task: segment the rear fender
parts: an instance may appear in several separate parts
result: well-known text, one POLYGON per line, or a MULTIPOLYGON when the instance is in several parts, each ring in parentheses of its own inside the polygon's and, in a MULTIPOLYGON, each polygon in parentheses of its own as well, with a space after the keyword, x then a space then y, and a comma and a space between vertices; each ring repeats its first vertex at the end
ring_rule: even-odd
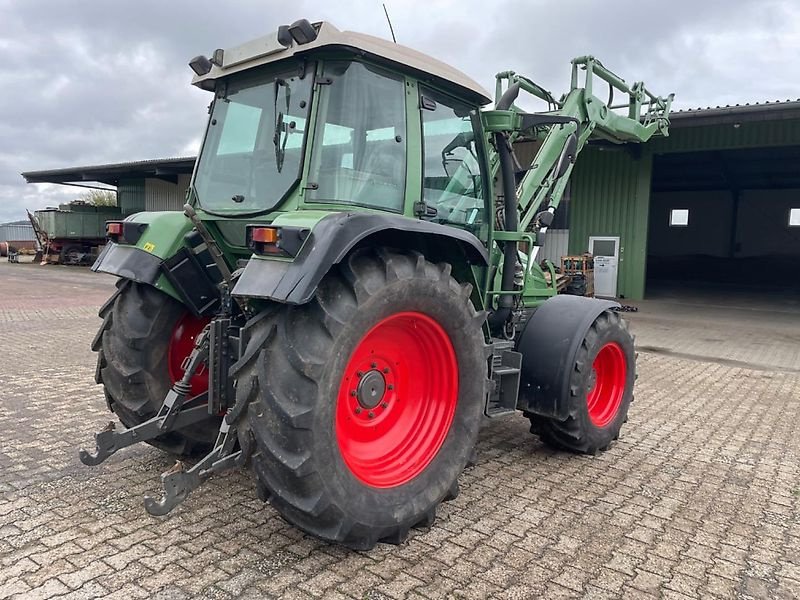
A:
POLYGON ((366 212, 343 212, 328 215, 317 222, 295 259, 291 261, 255 256, 249 261, 231 293, 235 296, 266 299, 289 304, 303 304, 312 299, 320 282, 332 266, 342 261, 350 251, 359 246, 379 245, 422 250, 427 247, 433 248, 431 260, 446 260, 440 253, 460 254, 459 263, 485 267, 488 263, 488 254, 481 241, 469 232, 456 228, 400 216, 366 212))
POLYGON ((192 227, 191 222, 182 213, 173 211, 166 212, 143 212, 132 215, 123 220, 126 233, 132 229, 136 230, 136 235, 116 243, 109 243, 93 265, 92 270, 108 273, 143 283, 155 284, 159 264, 174 255, 184 244, 184 236, 192 227), (139 227, 132 228, 129 224, 135 224, 139 227))
POLYGON ((516 350, 523 354, 520 387, 517 409, 561 420, 567 419, 569 407, 569 382, 579 348, 588 330, 600 314, 609 309, 620 306, 618 302, 568 295, 559 295, 549 299, 537 308, 524 327, 518 341, 516 350))
POLYGON ((107 273, 153 286, 184 304, 196 317, 214 312, 218 303, 218 291, 214 285, 218 280, 201 265, 210 261, 196 260, 194 255, 186 246, 186 234, 192 230, 192 224, 182 213, 171 211, 138 213, 125 219, 124 226, 124 238, 117 242, 109 242, 92 267, 93 271, 107 273))

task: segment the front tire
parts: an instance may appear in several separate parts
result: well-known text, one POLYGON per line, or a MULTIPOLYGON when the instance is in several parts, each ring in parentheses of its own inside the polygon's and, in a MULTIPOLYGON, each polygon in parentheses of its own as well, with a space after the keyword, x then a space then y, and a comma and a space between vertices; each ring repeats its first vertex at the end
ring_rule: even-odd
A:
POLYGON ((240 363, 233 368, 237 375, 237 402, 248 403, 247 422, 257 446, 252 462, 262 492, 285 519, 312 535, 357 549, 369 549, 379 541, 401 543, 412 526, 432 524, 438 503, 457 494, 457 480, 468 461, 476 441, 487 385, 487 358, 481 326, 485 315, 476 313, 470 300, 471 285, 460 286, 450 275, 450 266, 430 264, 422 255, 368 250, 355 253, 325 277, 311 303, 300 306, 277 306, 253 319, 246 329, 250 341, 240 363))
POLYGON ((598 316, 586 333, 577 354, 571 373, 567 402, 569 407, 569 417, 563 421, 538 415, 526 413, 531 423, 531 432, 537 434, 548 444, 556 448, 579 453, 592 454, 608 449, 613 441, 618 438, 632 400, 635 377, 635 356, 633 339, 627 328, 627 323, 615 312, 607 310, 598 316))

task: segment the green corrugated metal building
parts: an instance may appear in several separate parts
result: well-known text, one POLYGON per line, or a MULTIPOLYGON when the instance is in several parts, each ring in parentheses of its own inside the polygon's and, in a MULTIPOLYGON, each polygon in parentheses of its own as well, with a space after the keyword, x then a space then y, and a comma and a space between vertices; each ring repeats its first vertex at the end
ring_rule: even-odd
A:
POLYGON ((616 296, 632 299, 645 297, 648 280, 693 281, 787 285, 800 279, 797 266, 800 261, 800 101, 772 103, 674 112, 669 138, 658 138, 640 146, 589 145, 581 154, 576 165, 568 202, 569 253, 576 254, 588 251, 590 236, 619 237, 616 296))

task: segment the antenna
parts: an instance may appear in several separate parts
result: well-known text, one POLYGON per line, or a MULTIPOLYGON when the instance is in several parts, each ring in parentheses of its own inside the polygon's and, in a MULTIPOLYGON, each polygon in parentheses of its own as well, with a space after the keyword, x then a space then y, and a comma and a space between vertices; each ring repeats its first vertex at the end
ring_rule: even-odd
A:
POLYGON ((385 2, 382 5, 389 26, 392 37, 394 43, 397 43, 395 35, 385 2))

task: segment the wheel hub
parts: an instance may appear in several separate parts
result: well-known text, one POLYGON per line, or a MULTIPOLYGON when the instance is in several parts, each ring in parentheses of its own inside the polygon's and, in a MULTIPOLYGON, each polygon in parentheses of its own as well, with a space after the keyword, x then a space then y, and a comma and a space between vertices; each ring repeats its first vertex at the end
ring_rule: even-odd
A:
POLYGON ((344 370, 340 384, 335 418, 336 438, 341 456, 353 475, 367 485, 378 488, 391 488, 405 483, 421 473, 434 458, 444 442, 455 414, 458 396, 458 365, 454 349, 446 332, 439 323, 425 314, 410 311, 396 313, 377 322, 356 345, 344 370))
POLYGON ((593 362, 592 369, 587 382, 587 407, 590 419, 598 427, 605 427, 615 419, 622 401, 625 390, 627 375, 627 365, 625 355, 621 346, 615 342, 609 342, 600 348, 593 362))
POLYGON ((359 404, 365 409, 372 409, 378 406, 383 399, 386 389, 386 383, 383 375, 380 371, 373 369, 364 374, 361 378, 357 387, 357 399, 359 404))

